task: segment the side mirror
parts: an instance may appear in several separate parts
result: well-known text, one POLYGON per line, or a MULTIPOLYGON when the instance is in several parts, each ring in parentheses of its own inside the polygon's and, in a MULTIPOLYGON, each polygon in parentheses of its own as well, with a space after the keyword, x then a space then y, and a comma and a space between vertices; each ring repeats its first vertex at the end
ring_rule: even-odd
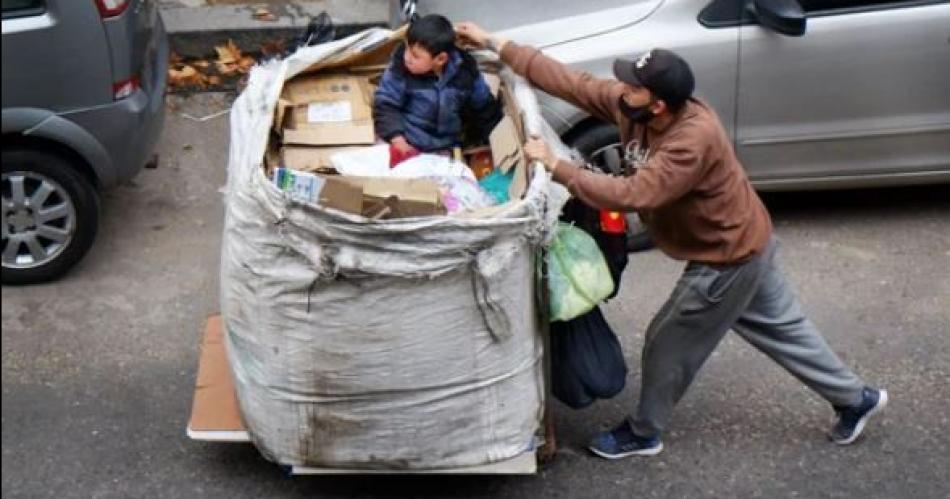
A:
POLYGON ((807 19, 801 6, 797 0, 752 0, 747 4, 747 8, 755 19, 764 26, 781 34, 792 36, 801 36, 805 33, 807 19))

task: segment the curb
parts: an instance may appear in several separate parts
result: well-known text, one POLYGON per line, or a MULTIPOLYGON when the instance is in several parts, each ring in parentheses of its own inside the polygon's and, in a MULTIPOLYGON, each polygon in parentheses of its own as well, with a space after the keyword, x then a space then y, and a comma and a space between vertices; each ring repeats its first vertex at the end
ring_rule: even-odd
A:
POLYGON ((171 50, 184 58, 200 58, 212 56, 215 52, 214 46, 225 44, 230 39, 246 52, 253 53, 265 43, 283 42, 289 46, 302 33, 311 19, 324 11, 331 15, 338 39, 368 28, 390 25, 391 7, 388 1, 380 0, 314 0, 300 3, 269 5, 268 10, 274 16, 273 20, 254 19, 255 5, 224 5, 197 7, 165 7, 160 10, 166 29, 171 50))

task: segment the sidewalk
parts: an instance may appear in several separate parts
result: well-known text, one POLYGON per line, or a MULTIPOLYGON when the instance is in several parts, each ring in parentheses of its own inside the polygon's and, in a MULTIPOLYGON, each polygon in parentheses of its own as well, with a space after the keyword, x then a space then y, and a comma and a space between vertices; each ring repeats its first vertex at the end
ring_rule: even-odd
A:
POLYGON ((337 37, 342 37, 373 26, 389 26, 393 10, 391 0, 277 0, 261 1, 239 0, 157 0, 167 30, 172 51, 185 58, 197 58, 206 57, 215 53, 214 47, 232 40, 244 51, 250 53, 257 52, 256 48, 268 43, 280 42, 289 43, 299 36, 312 17, 326 10, 334 22, 337 37))

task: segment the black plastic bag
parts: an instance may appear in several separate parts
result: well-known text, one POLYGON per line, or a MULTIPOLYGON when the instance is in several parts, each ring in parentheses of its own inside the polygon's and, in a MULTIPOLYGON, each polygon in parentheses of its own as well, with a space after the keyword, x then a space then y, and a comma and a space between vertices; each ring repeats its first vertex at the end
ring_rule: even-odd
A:
POLYGON ((298 37, 295 43, 295 48, 301 48, 315 45, 331 41, 336 38, 336 29, 330 16, 327 12, 323 11, 309 21, 306 31, 298 37))
POLYGON ((571 408, 578 409, 591 405, 597 398, 610 398, 621 392, 625 385, 627 368, 619 340, 606 321, 598 306, 589 312, 569 321, 551 322, 550 329, 552 390, 555 397, 571 408))

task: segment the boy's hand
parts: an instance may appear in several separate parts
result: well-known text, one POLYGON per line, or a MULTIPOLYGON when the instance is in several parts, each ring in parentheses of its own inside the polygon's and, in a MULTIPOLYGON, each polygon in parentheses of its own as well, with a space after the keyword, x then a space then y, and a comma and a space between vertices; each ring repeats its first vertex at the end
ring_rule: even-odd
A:
POLYGON ((524 152, 526 157, 529 162, 536 160, 541 161, 547 171, 552 171, 557 162, 557 158, 545 142, 536 135, 532 135, 530 139, 524 144, 524 152))
POLYGON ((417 151, 411 144, 409 144, 403 136, 397 136, 392 138, 390 142, 392 146, 393 146, 403 154, 406 154, 417 151))
POLYGON ((496 52, 500 52, 507 40, 496 37, 476 24, 471 22, 466 21, 456 24, 455 29, 457 35, 461 42, 466 45, 471 45, 477 48, 487 48, 496 52))

